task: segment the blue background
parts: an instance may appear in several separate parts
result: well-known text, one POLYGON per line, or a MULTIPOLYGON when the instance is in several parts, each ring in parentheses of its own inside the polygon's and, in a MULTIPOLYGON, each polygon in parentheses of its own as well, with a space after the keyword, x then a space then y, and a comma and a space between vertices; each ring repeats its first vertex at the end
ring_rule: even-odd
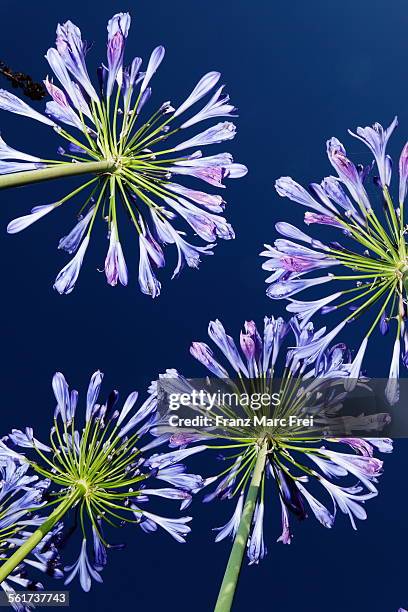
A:
MULTIPOLYGON (((221 70, 231 97, 240 110, 238 138, 228 148, 238 160, 249 165, 250 174, 243 180, 228 183, 228 217, 236 229, 237 240, 218 244, 216 256, 204 260, 199 271, 186 270, 178 280, 170 282, 170 267, 166 268, 163 293, 155 302, 138 292, 136 246, 128 241, 124 248, 132 279, 127 289, 109 287, 96 268, 102 268, 107 244, 103 232, 96 230, 75 292, 62 298, 52 289, 52 281, 67 259, 55 249, 59 239, 73 224, 77 205, 71 204, 21 234, 10 238, 4 230, 8 221, 35 206, 53 201, 66 192, 67 184, 54 183, 1 193, 2 342, 2 432, 28 424, 45 433, 54 405, 50 382, 53 371, 62 370, 72 384, 84 392, 89 375, 98 367, 106 372, 106 390, 115 385, 125 394, 137 387, 141 392, 164 368, 175 367, 190 377, 204 372, 187 354, 191 340, 205 340, 208 321, 218 316, 236 337, 245 319, 261 320, 265 314, 284 314, 284 305, 266 299, 259 252, 264 242, 272 242, 276 220, 301 221, 304 210, 274 194, 273 183, 278 175, 292 175, 305 184, 329 173, 324 141, 333 134, 345 142, 354 161, 370 161, 364 147, 346 135, 346 129, 379 121, 387 125, 397 113, 401 122, 390 149, 397 156, 408 130, 407 3, 401 0, 386 4, 380 0, 306 1, 203 1, 108 2, 18 2, 2 0, 0 11, 1 26, 0 59, 40 80, 48 71, 43 55, 54 42, 55 23, 70 18, 81 27, 85 39, 96 41, 88 60, 92 71, 105 56, 106 20, 117 10, 131 10, 133 21, 126 57, 147 56, 155 45, 164 43, 168 54, 153 82, 154 94, 151 106, 168 99, 178 104, 202 74, 211 69, 221 70)), ((280 508, 276 496, 268 498, 265 525, 269 554, 260 567, 243 567, 234 609, 240 612, 253 608, 286 612, 310 609, 314 612, 395 612, 400 605, 408 606, 406 554, 408 540, 406 463, 408 444, 399 440, 393 455, 386 458, 379 496, 367 504, 369 518, 354 533, 344 515, 338 515, 334 530, 326 530, 312 519, 294 527, 295 537, 291 547, 274 543, 280 532, 280 508)), ((212 609, 229 551, 229 543, 214 544, 211 528, 225 523, 232 509, 221 502, 203 506, 198 500, 192 506, 194 528, 187 545, 178 545, 164 533, 149 535, 131 527, 117 536, 128 543, 125 552, 112 552, 102 586, 96 584, 88 595, 75 584, 70 592, 73 610, 171 610, 203 612, 212 609)), ((47 127, 2 112, 0 119, 1 134, 10 145, 34 154, 53 156, 59 140, 47 127)), ((381 343, 371 345, 366 366, 372 375, 386 375, 389 365, 381 343)), ((195 468, 211 474, 215 467, 210 457, 197 459, 195 468)), ((343 338, 355 347, 357 326, 346 330, 343 338)), ((169 502, 166 513, 177 516, 177 508, 169 502)))

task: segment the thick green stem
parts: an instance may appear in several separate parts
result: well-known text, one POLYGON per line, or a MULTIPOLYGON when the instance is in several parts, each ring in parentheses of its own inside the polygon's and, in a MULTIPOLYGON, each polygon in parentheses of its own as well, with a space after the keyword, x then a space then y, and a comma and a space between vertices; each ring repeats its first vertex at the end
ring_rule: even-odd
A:
POLYGON ((79 498, 82 494, 82 490, 77 490, 61 502, 39 528, 14 552, 12 556, 3 563, 0 567, 0 585, 12 572, 30 553, 43 539, 79 498))
POLYGON ((231 609, 236 589, 243 558, 246 548, 259 491, 260 486, 265 465, 267 450, 267 442, 265 441, 259 450, 250 485, 239 526, 234 541, 218 597, 215 607, 214 612, 229 612, 231 609))
POLYGON ((53 166, 41 169, 29 171, 13 173, 0 176, 0 190, 3 189, 22 186, 28 184, 41 182, 60 178, 85 174, 98 174, 111 171, 116 167, 112 160, 102 160, 104 161, 60 164, 53 166))

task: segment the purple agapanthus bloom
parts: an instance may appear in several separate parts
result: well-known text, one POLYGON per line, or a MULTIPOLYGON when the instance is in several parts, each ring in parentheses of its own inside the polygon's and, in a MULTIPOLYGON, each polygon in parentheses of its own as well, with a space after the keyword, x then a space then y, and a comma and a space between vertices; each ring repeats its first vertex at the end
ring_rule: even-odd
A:
MULTIPOLYGON (((204 435, 185 437, 175 434, 172 443, 184 447, 184 451, 211 449, 222 449, 223 464, 220 473, 205 479, 205 487, 211 489, 204 498, 204 503, 217 499, 234 501, 233 514, 225 525, 216 528, 216 541, 235 536, 243 513, 245 495, 253 484, 259 460, 262 454, 261 472, 247 549, 249 564, 257 564, 267 553, 264 532, 264 519, 269 491, 274 486, 282 509, 282 533, 277 541, 289 544, 292 538, 291 516, 303 521, 310 513, 326 528, 332 528, 338 510, 347 515, 353 528, 356 529, 356 519, 362 520, 366 518, 365 502, 378 494, 376 485, 384 463, 373 455, 375 447, 384 452, 392 452, 392 441, 386 437, 369 439, 348 437, 323 439, 308 432, 294 436, 282 429, 253 424, 250 429, 236 425, 223 425, 224 434, 207 432, 207 441, 203 445, 204 435), (319 487, 331 504, 318 500, 319 487), (186 449, 186 444, 194 445, 186 449)), ((309 405, 312 394, 318 397, 325 385, 341 381, 341 389, 329 396, 328 412, 334 411, 342 397, 343 384, 350 376, 352 369, 349 353, 343 344, 330 345, 330 335, 321 330, 314 330, 311 321, 301 329, 296 318, 286 322, 281 318, 266 317, 261 331, 253 321, 247 321, 237 343, 228 334, 219 320, 209 323, 209 335, 223 359, 219 359, 205 342, 193 342, 190 353, 213 374, 222 379, 238 377, 241 394, 279 392, 280 399, 278 415, 300 414, 309 405), (320 349, 317 354, 314 345, 320 339, 320 349)), ((174 370, 169 370, 165 376, 180 391, 189 392, 188 381, 174 370)), ((380 427, 386 415, 377 415, 380 427)), ((344 416, 338 416, 344 425, 344 416)))
MULTIPOLYGON (((39 513, 46 504, 45 495, 49 486, 49 481, 38 477, 26 462, 21 463, 18 457, 10 456, 6 449, 0 449, 0 567, 13 553, 16 547, 24 543, 31 534, 33 529, 43 524, 44 518, 39 513)), ((0 584, 6 594, 13 595, 15 591, 24 589, 33 590, 42 589, 43 585, 39 582, 31 579, 27 570, 31 568, 41 571, 56 578, 62 578, 63 574, 60 568, 58 551, 53 542, 54 534, 60 528, 57 526, 55 530, 48 534, 48 538, 33 550, 31 555, 18 565, 12 573, 0 584)), ((29 607, 17 601, 12 601, 12 607, 18 612, 27 612, 29 607)))
POLYGON ((273 246, 265 245, 266 249, 260 254, 268 260, 262 265, 270 274, 266 280, 268 284, 267 295, 273 299, 289 299, 287 310, 298 316, 303 327, 316 312, 328 313, 344 307, 351 311, 344 320, 348 322, 359 320, 361 315, 374 311, 374 316, 367 329, 354 363, 354 375, 361 367, 369 338, 377 327, 383 336, 389 331, 391 323, 395 321, 395 336, 386 395, 391 405, 399 401, 399 376, 400 362, 408 366, 408 331, 406 327, 407 310, 408 264, 404 210, 408 177, 408 142, 403 148, 399 162, 399 188, 398 199, 393 200, 390 192, 392 159, 386 154, 387 143, 397 124, 396 118, 386 130, 377 122, 371 127, 357 128, 356 134, 350 133, 366 144, 373 154, 378 174, 374 179, 375 187, 381 191, 383 219, 376 211, 376 198, 371 198, 367 190, 367 176, 373 166, 357 166, 348 158, 344 146, 334 137, 327 142, 328 158, 338 176, 325 177, 320 184, 312 183, 308 191, 287 176, 277 179, 275 187, 280 196, 287 197, 308 209, 304 218, 306 225, 321 224, 342 232, 341 241, 324 242, 285 222, 276 223, 276 228, 281 237, 276 240, 273 246), (299 293, 322 284, 319 298, 306 301, 292 299, 299 293))
MULTIPOLYGON (((53 287, 61 294, 71 293, 78 277, 96 218, 100 217, 107 225, 109 247, 104 266, 107 282, 111 285, 128 285, 127 267, 120 240, 118 217, 127 216, 137 233, 140 248, 139 283, 142 292, 154 297, 160 294, 161 286, 154 270, 165 266, 163 247, 172 244, 177 248, 178 259, 173 278, 186 266, 198 268, 202 255, 212 255, 217 239, 229 240, 234 238, 234 231, 223 215, 225 200, 219 195, 179 184, 183 177, 192 178, 218 188, 224 188, 225 179, 243 177, 248 170, 243 165, 235 163, 229 152, 206 156, 200 148, 223 143, 235 138, 236 128, 228 119, 236 116, 236 111, 220 83, 221 73, 213 71, 204 75, 183 102, 173 105, 166 100, 147 120, 140 117, 152 94, 151 82, 164 57, 164 48, 160 46, 154 49, 146 66, 142 68, 142 59, 137 57, 127 66, 123 60, 131 19, 129 13, 118 13, 108 22, 107 62, 98 69, 99 87, 92 85, 86 65, 87 43, 83 41, 80 29, 70 21, 58 26, 56 47, 48 50, 46 57, 59 85, 47 77, 44 84, 52 100, 46 104, 45 115, 36 111, 13 94, 0 89, 0 108, 41 122, 53 128, 67 143, 65 148, 59 147, 58 151, 67 161, 46 160, 17 151, 0 139, 0 174, 53 169, 55 177, 90 173, 96 175, 69 194, 50 205, 34 208, 29 214, 11 221, 8 226, 8 233, 19 232, 75 196, 81 199, 77 222, 73 229, 59 241, 59 248, 75 255, 58 275, 53 287), (184 134, 191 126, 214 119, 220 120, 214 126, 206 126, 195 136, 184 134), (207 245, 201 246, 189 243, 184 237, 189 227, 207 245), (207 97, 203 107, 192 108, 207 97), (66 131, 72 127, 77 133, 66 131)), ((39 180, 38 173, 27 177, 27 182, 39 180)))
MULTIPOLYGON (((182 510, 190 504, 193 491, 197 491, 205 484, 199 475, 188 473, 182 461, 190 455, 200 451, 199 447, 185 451, 175 450, 169 453, 148 456, 148 451, 168 441, 168 437, 143 439, 157 423, 157 396, 153 389, 146 401, 137 409, 138 392, 132 392, 120 408, 118 391, 112 391, 104 403, 99 396, 104 375, 97 370, 91 378, 87 392, 83 426, 78 427, 78 391, 70 390, 62 373, 54 374, 52 385, 56 401, 53 423, 48 443, 39 442, 30 426, 23 430, 12 430, 0 447, 0 457, 8 461, 20 461, 25 470, 29 458, 16 452, 17 447, 37 454, 36 461, 29 461, 34 471, 46 478, 50 488, 48 506, 57 504, 60 511, 58 518, 66 526, 59 539, 60 549, 76 530, 80 531, 80 552, 76 561, 63 569, 67 572, 65 584, 69 584, 77 575, 84 591, 90 591, 92 580, 102 582, 101 573, 107 563, 108 549, 123 546, 109 544, 104 533, 105 526, 122 526, 127 523, 137 524, 145 532, 155 531, 159 527, 170 534, 177 542, 183 542, 191 530, 188 524, 192 518, 188 516, 169 518, 145 510, 146 503, 153 499, 167 499, 179 502, 182 510), (74 517, 80 517, 79 523, 74 517)), ((48 527, 53 520, 47 519, 48 527)))

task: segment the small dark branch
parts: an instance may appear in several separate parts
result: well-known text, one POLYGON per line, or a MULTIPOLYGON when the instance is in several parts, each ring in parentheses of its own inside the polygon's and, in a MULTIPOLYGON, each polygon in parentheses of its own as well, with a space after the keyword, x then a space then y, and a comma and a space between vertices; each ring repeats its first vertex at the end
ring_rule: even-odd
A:
POLYGON ((13 87, 21 89, 24 95, 32 100, 40 100, 44 98, 46 94, 46 90, 43 84, 36 82, 27 74, 20 72, 15 72, 2 61, 0 59, 0 73, 11 83, 13 87))

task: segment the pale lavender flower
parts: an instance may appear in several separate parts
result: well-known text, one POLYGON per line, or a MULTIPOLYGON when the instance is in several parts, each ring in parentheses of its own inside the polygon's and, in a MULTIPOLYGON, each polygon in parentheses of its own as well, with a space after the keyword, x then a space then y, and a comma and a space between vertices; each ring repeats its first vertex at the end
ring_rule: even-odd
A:
POLYGON ((228 378, 228 374, 226 370, 215 360, 213 352, 208 345, 202 342, 193 342, 190 348, 190 353, 206 367, 213 373, 217 376, 228 378))
POLYGON ((399 202, 400 204, 404 202, 407 192, 408 168, 408 141, 403 148, 400 156, 399 163, 399 202))
POLYGON ((0 161, 0 175, 8 174, 26 171, 32 171, 44 167, 44 164, 37 162, 33 163, 13 161, 0 161))
POLYGON ((246 166, 242 164, 236 163, 231 163, 227 168, 228 174, 228 178, 240 178, 246 176, 248 170, 246 166))
POLYGON ((236 133, 236 127, 230 122, 223 122, 211 127, 190 139, 181 143, 174 148, 175 151, 179 151, 199 146, 205 146, 211 144, 217 144, 234 138, 236 133))
POLYGON ((234 339, 226 333, 225 329, 221 322, 218 319, 210 322, 208 328, 208 334, 211 339, 222 352, 227 359, 234 370, 238 373, 242 373, 248 377, 248 371, 240 355, 236 345, 234 339))
POLYGON ((266 244, 267 250, 261 254, 270 258, 263 266, 263 268, 272 272, 275 274, 278 270, 285 281, 309 271, 321 269, 333 266, 338 263, 336 259, 327 257, 326 255, 281 239, 275 243, 275 248, 266 244))
POLYGON ((83 123, 77 113, 72 109, 64 92, 50 81, 47 76, 44 83, 49 94, 53 99, 53 102, 48 102, 46 106, 46 114, 54 119, 75 127, 82 131, 83 127, 83 123))
MULTIPOLYGON (((377 495, 377 481, 382 472, 382 462, 374 457, 374 446, 385 452, 392 451, 392 441, 382 437, 376 442, 368 439, 338 438, 322 439, 303 430, 300 437, 273 426, 252 424, 249 428, 237 424, 224 424, 221 430, 201 432, 208 434, 208 444, 203 444, 203 437, 174 437, 173 445, 179 441, 181 454, 189 451, 183 446, 187 443, 201 452, 206 448, 222 449, 223 465, 218 474, 204 479, 204 487, 210 489, 203 499, 206 503, 215 500, 234 500, 233 514, 224 526, 216 528, 216 541, 235 536, 242 516, 245 494, 253 485, 256 471, 258 493, 255 502, 255 508, 247 548, 249 564, 257 564, 266 554, 263 529, 265 505, 270 485, 274 484, 282 509, 282 533, 278 541, 288 545, 292 539, 290 515, 301 521, 308 517, 308 507, 316 519, 327 529, 334 525, 337 508, 349 516, 352 526, 356 528, 356 518, 363 520, 367 517, 363 503, 377 495), (330 508, 310 491, 313 484, 327 492, 332 501, 330 508), (351 480, 350 486, 340 486, 338 479, 351 480), (259 463, 262 456, 262 471, 259 475, 259 463)), ((239 377, 237 388, 240 396, 251 395, 254 389, 260 394, 273 391, 279 392, 280 404, 263 408, 262 415, 277 417, 293 414, 294 397, 297 403, 296 414, 306 414, 315 401, 322 401, 329 413, 337 414, 341 400, 344 396, 344 381, 348 380, 353 366, 347 349, 343 344, 329 345, 335 334, 322 329, 315 331, 311 322, 302 328, 295 318, 288 323, 279 318, 265 317, 263 330, 259 330, 253 321, 246 321, 240 336, 240 349, 219 321, 209 322, 209 334, 233 373, 239 377), (278 357, 283 356, 283 382, 279 383, 278 357), (321 400, 326 383, 333 392, 325 400, 321 400), (289 346, 282 356, 285 338, 289 346), (338 383, 340 392, 333 391, 338 383)), ((193 342, 190 351, 211 373, 227 382, 234 390, 234 383, 222 363, 204 342, 193 342)), ((167 371, 166 380, 173 380, 172 389, 189 392, 188 381, 175 371, 167 371)), ((209 416, 231 414, 235 407, 222 404, 220 411, 206 410, 209 416)), ((166 460, 166 455, 150 459, 153 468, 166 460)), ((242 403, 243 413, 247 417, 247 404, 242 403)), ((176 452, 174 460, 180 458, 176 452)))
POLYGON ((83 238, 91 220, 93 216, 94 212, 94 207, 91 207, 85 216, 80 219, 68 235, 65 236, 59 241, 58 248, 66 251, 71 254, 75 252, 78 248, 83 238))
POLYGON ((217 528, 213 528, 213 531, 219 531, 215 539, 216 543, 220 541, 228 536, 234 538, 238 529, 242 514, 244 501, 244 494, 242 491, 238 497, 238 501, 234 512, 232 516, 228 522, 222 527, 217 528))
POLYGON ((63 123, 75 127, 80 130, 83 130, 83 125, 80 120, 70 107, 60 106, 57 102, 53 101, 51 102, 47 102, 45 113, 51 117, 58 122, 63 123))
POLYGON ((161 63, 163 59, 165 54, 165 50, 163 46, 157 46, 153 51, 150 57, 144 77, 141 83, 140 93, 143 94, 161 63))
POLYGON ((367 349, 368 338, 364 338, 363 342, 361 344, 351 365, 350 372, 350 377, 345 383, 345 388, 348 392, 354 389, 357 383, 362 367, 363 360, 367 349))
MULTIPOLYGON (((14 445, 23 448, 37 448, 42 451, 47 452, 51 452, 51 447, 43 444, 33 436, 33 429, 27 426, 24 431, 13 429, 11 431, 8 435, 8 440, 9 438, 14 445)), ((2 449, 2 454, 6 449, 2 449)))
POLYGON ((221 188, 225 187, 222 183, 222 181, 228 174, 225 168, 221 168, 216 166, 210 166, 206 167, 198 166, 199 167, 189 166, 183 167, 179 165, 173 169, 173 174, 178 175, 184 175, 191 176, 198 179, 202 180, 207 183, 215 186, 221 188))
POLYGON ((27 104, 16 96, 4 90, 0 89, 0 109, 31 118, 37 121, 44 123, 53 127, 55 127, 55 123, 40 113, 39 113, 33 109, 27 104))
POLYGON ((130 105, 134 87, 137 79, 139 75, 139 71, 142 64, 142 58, 137 57, 132 60, 130 65, 123 70, 123 95, 125 110, 128 111, 130 105))
POLYGON ((256 564, 266 556, 267 550, 264 543, 263 530, 264 508, 263 501, 257 503, 254 516, 254 524, 251 536, 248 542, 248 551, 249 565, 256 564))
POLYGON ((77 84, 72 81, 69 75, 66 65, 57 50, 53 48, 49 48, 45 56, 52 70, 68 96, 75 109, 81 112, 93 121, 93 117, 90 108, 77 84))
POLYGON ((186 100, 175 110, 174 116, 176 117, 184 112, 201 99, 215 87, 220 78, 221 74, 218 72, 213 71, 208 73, 202 77, 186 100))
POLYGON ((182 129, 189 127, 201 121, 212 118, 225 116, 230 117, 237 116, 233 114, 236 110, 235 106, 228 104, 229 98, 228 94, 223 95, 223 87, 220 87, 214 94, 208 103, 194 116, 181 125, 182 129))
MULTIPOLYGON (((45 498, 50 482, 41 478, 33 472, 23 455, 4 453, 5 448, 1 448, 0 475, 0 556, 2 563, 11 557, 16 547, 22 545, 32 534, 31 528, 36 528, 42 524, 44 519, 39 513, 45 504, 45 498)), ((30 566, 55 578, 62 578, 63 574, 60 569, 58 553, 52 541, 55 529, 48 536, 47 541, 35 547, 29 555, 2 581, 1 586, 5 593, 15 595, 15 590, 43 588, 42 584, 29 578, 27 570, 30 566)), ((16 602, 11 606, 19 612, 28 612, 28 606, 16 602)))
POLYGON ((59 204, 57 203, 52 204, 39 206, 32 209, 31 214, 20 217, 15 219, 8 224, 7 228, 7 232, 11 234, 17 233, 21 231, 29 226, 33 223, 47 214, 53 210, 59 204))
MULTIPOLYGON (((120 394, 113 390, 104 402, 100 397, 103 373, 97 370, 91 377, 86 394, 86 405, 83 414, 83 425, 78 423, 77 392, 70 389, 62 373, 58 372, 53 377, 52 385, 57 405, 53 414, 49 446, 36 439, 31 428, 27 427, 24 431, 13 430, 0 445, 0 471, 7 470, 8 489, 0 486, 0 536, 4 518, 19 520, 26 510, 43 506, 40 489, 53 485, 51 497, 60 503, 61 517, 68 529, 59 539, 60 546, 74 535, 76 525, 80 528, 80 552, 76 561, 64 569, 68 572, 65 585, 78 577, 84 591, 90 591, 92 580, 103 582, 100 574, 107 562, 108 549, 122 546, 107 544, 102 526, 122 526, 126 523, 139 524, 144 531, 154 531, 159 525, 179 542, 183 542, 190 531, 190 517, 167 518, 139 508, 136 504, 149 502, 151 498, 180 502, 182 510, 190 504, 193 491, 198 491, 204 483, 200 475, 188 473, 182 461, 202 451, 199 446, 148 456, 144 454, 150 444, 138 445, 142 436, 150 434, 158 419, 158 399, 156 391, 152 389, 146 400, 140 407, 135 407, 139 395, 134 391, 127 397, 121 408, 117 408, 120 394), (12 450, 13 446, 31 450, 36 456, 34 462, 12 450), (8 516, 1 514, 2 497, 13 496, 8 516), (78 512, 82 520, 69 529, 68 518, 71 512, 75 517, 78 512), (24 493, 19 497, 12 492, 18 485, 24 493), (8 466, 10 462, 22 465, 12 472, 8 466), (47 477, 46 481, 39 481, 37 474, 47 477), (32 475, 25 472, 33 465, 32 475), (68 455, 73 461, 66 462, 68 455), (78 465, 81 471, 78 477, 78 465)), ((160 439, 154 436, 155 447, 169 443, 169 434, 160 439)), ((14 545, 21 546, 24 542, 13 538, 14 545)))
POLYGON ((209 194, 199 191, 190 189, 181 185, 170 183, 166 185, 168 189, 176 193, 189 198, 192 201, 203 206, 207 209, 213 212, 222 212, 225 208, 224 204, 225 204, 221 196, 217 195, 209 194))
MULTIPOLYGON (((269 286, 267 290, 267 295, 272 298, 277 299, 283 299, 288 298, 308 288, 333 281, 333 276, 328 275, 311 279, 306 279, 302 280, 298 279, 294 280, 287 280, 279 278, 279 281, 269 286)), ((267 250, 263 252, 265 256, 269 256, 271 251, 267 250)), ((269 265, 267 261, 263 266, 269 265)), ((269 249, 269 245, 265 245, 265 246, 269 249)), ((265 267, 264 269, 269 269, 265 267)))
POLYGON ((331 462, 340 466, 347 472, 357 477, 359 481, 365 485, 367 489, 373 492, 377 491, 373 483, 377 483, 382 471, 383 462, 371 456, 364 455, 364 456, 346 454, 326 449, 321 449, 320 454, 330 459, 331 462))
POLYGON ((375 329, 386 335, 394 322, 396 333, 385 397, 392 405, 399 402, 398 384, 400 361, 407 367, 408 361, 408 336, 406 331, 408 279, 406 229, 404 202, 407 192, 408 166, 408 144, 403 147, 399 162, 399 206, 394 203, 391 193, 391 159, 386 153, 387 142, 397 125, 396 117, 386 130, 377 122, 372 127, 358 128, 355 136, 364 142, 374 155, 379 177, 374 177, 374 183, 380 191, 383 204, 380 208, 384 219, 376 212, 365 186, 373 164, 365 166, 355 165, 348 157, 344 147, 336 137, 327 141, 327 151, 330 162, 337 172, 337 177, 327 176, 322 182, 310 185, 313 196, 287 176, 276 181, 277 192, 309 208, 304 220, 308 225, 319 223, 341 231, 342 240, 324 243, 283 222, 276 225, 278 232, 293 239, 289 253, 286 243, 279 238, 260 255, 269 258, 262 266, 269 272, 267 294, 271 299, 288 299, 296 294, 329 282, 335 285, 335 292, 317 292, 312 301, 290 300, 287 310, 298 315, 304 326, 313 314, 319 312, 327 314, 347 307, 344 322, 359 321, 359 328, 365 325, 363 315, 373 315, 354 361, 352 374, 348 385, 349 391, 357 376, 357 371, 361 370, 369 342, 375 329), (327 277, 307 275, 326 266, 335 268, 327 277), (312 247, 308 250, 299 242, 305 242, 312 247), (338 288, 341 283, 347 283, 344 289, 338 288))
POLYGON ((139 237, 139 249, 140 253, 139 262, 139 285, 142 292, 153 297, 160 295, 161 285, 153 271, 151 261, 157 264, 155 260, 152 256, 153 250, 149 246, 148 240, 141 234, 139 237))
POLYGON ((394 405, 398 403, 400 395, 399 392, 399 384, 400 358, 400 339, 398 336, 395 341, 393 351, 388 380, 385 392, 388 401, 390 405, 394 405))
POLYGON ((102 532, 102 520, 98 519, 96 525, 98 527, 92 526, 93 546, 95 565, 94 566, 96 571, 100 571, 106 566, 107 562, 107 552, 106 547, 102 540, 101 536, 102 532))
POLYGON ((286 197, 321 214, 328 214, 329 212, 324 206, 319 203, 301 186, 289 177, 282 177, 276 181, 275 188, 278 194, 282 197, 286 197))
POLYGON ((353 529, 357 529, 355 519, 364 520, 368 517, 363 505, 365 501, 371 499, 377 495, 377 491, 365 493, 361 493, 362 487, 355 485, 351 487, 341 487, 330 482, 326 478, 321 478, 320 481, 322 485, 329 493, 335 506, 337 506, 343 513, 348 515, 353 529))
POLYGON ((279 222, 275 224, 275 228, 278 232, 280 234, 288 238, 295 240, 299 240, 324 251, 329 249, 321 242, 311 237, 307 234, 298 228, 288 223, 284 222, 279 222))
MULTIPOLYGON (((60 200, 59 205, 77 196, 85 199, 81 204, 78 223, 71 233, 60 241, 59 248, 78 255, 64 270, 64 279, 58 277, 55 287, 61 294, 68 293, 73 289, 82 261, 78 254, 94 227, 96 218, 108 223, 108 234, 111 238, 105 268, 108 283, 127 285, 128 277, 118 228, 119 208, 123 208, 139 240, 140 252, 138 281, 142 292, 153 297, 160 295, 161 285, 152 267, 164 267, 163 245, 173 245, 177 251, 177 263, 171 278, 176 278, 185 266, 199 268, 202 255, 212 255, 215 237, 228 241, 236 236, 226 218, 217 215, 226 208, 222 197, 179 184, 173 181, 193 178, 218 188, 225 188, 225 180, 243 177, 248 172, 244 165, 235 163, 229 152, 205 156, 201 150, 191 153, 188 149, 220 143, 234 139, 236 126, 228 120, 211 126, 195 136, 180 138, 178 144, 171 145, 171 138, 199 122, 220 117, 234 117, 236 110, 221 87, 216 87, 221 75, 213 70, 203 76, 183 103, 175 106, 168 100, 159 105, 150 117, 140 119, 152 96, 152 80, 164 58, 165 50, 161 45, 154 49, 145 68, 140 57, 133 58, 129 65, 125 65, 125 47, 130 28, 131 19, 129 13, 117 13, 108 21, 107 62, 98 69, 98 89, 92 83, 87 69, 86 56, 89 48, 77 26, 69 21, 57 27, 56 47, 47 51, 46 58, 58 83, 47 77, 45 85, 52 99, 46 106, 45 115, 39 113, 12 94, 0 90, 0 109, 24 115, 51 126, 68 142, 57 150, 67 161, 44 159, 16 151, 0 141, 0 174, 51 168, 54 172, 42 174, 42 179, 73 174, 87 174, 87 164, 92 163, 91 174, 96 175, 60 200), (191 244, 184 230, 175 228, 177 221, 189 227, 195 235, 209 244, 202 246, 191 244), (179 117, 208 95, 209 99, 190 116, 180 122, 179 117), (80 135, 70 136, 69 125, 80 131, 80 135), (66 271, 71 275, 65 288, 66 271)), ((28 224, 12 222, 8 227, 24 229, 28 224)), ((29 218, 31 222, 38 220, 39 216, 29 218)))
POLYGON ((73 75, 75 79, 84 89, 87 93, 95 102, 99 102, 98 96, 91 82, 87 71, 85 58, 88 48, 87 42, 83 41, 80 29, 69 20, 63 24, 58 24, 57 29, 56 47, 59 54, 63 60, 68 71, 73 75))
POLYGON ((203 485, 203 480, 200 475, 186 473, 186 467, 182 464, 175 464, 173 465, 159 468, 156 477, 158 479, 166 482, 185 491, 198 491, 203 485))
POLYGON ((390 157, 386 155, 386 148, 389 139, 398 124, 397 116, 395 117, 390 126, 385 129, 379 123, 375 123, 372 127, 358 127, 355 134, 349 129, 349 133, 363 142, 370 148, 375 158, 382 186, 388 186, 391 179, 391 162, 390 157))
POLYGON ((295 313, 300 321, 301 327, 305 327, 315 314, 334 301, 340 296, 340 293, 336 293, 318 300, 307 301, 309 302, 291 299, 286 308, 288 312, 295 313))
POLYGON ((192 517, 181 517, 176 519, 163 517, 157 515, 140 509, 136 505, 132 504, 131 507, 134 511, 135 517, 139 519, 142 517, 142 520, 140 526, 143 530, 148 531, 156 530, 158 525, 159 526, 166 531, 179 543, 185 543, 186 536, 191 532, 191 528, 186 524, 192 520, 192 517))
POLYGON ((108 43, 107 48, 108 70, 108 76, 106 88, 106 96, 109 98, 112 92, 115 80, 118 80, 118 84, 122 85, 122 71, 124 55, 125 43, 130 27, 130 15, 127 13, 118 13, 108 23, 108 43))
POLYGON ((105 272, 108 283, 112 286, 115 286, 119 280, 122 285, 126 286, 128 282, 128 277, 127 268, 123 253, 122 248, 115 230, 111 230, 110 242, 108 251, 105 262, 105 272))
POLYGON ((180 450, 176 450, 171 452, 152 455, 146 462, 145 465, 153 469, 157 468, 162 469, 179 462, 190 456, 194 455, 201 452, 205 450, 205 446, 200 445, 195 447, 187 448, 180 450))
POLYGON ((79 579, 82 589, 86 592, 90 591, 92 583, 92 579, 100 583, 103 582, 102 578, 91 562, 89 561, 87 551, 87 541, 85 537, 82 542, 80 555, 75 563, 64 568, 68 575, 64 583, 66 585, 70 584, 77 575, 79 575, 79 579))
MULTIPOLYGON (((296 485, 303 496, 306 500, 315 517, 323 526, 327 528, 331 528, 335 521, 335 514, 330 512, 321 502, 317 499, 303 486, 299 480, 297 480, 296 485)), ((282 543, 288 543, 287 541, 282 543)))
POLYGON ((367 442, 371 445, 377 448, 380 452, 385 453, 391 453, 393 450, 393 441, 389 438, 367 438, 367 442))
POLYGON ((281 512, 282 532, 276 542, 281 542, 286 545, 291 544, 292 536, 290 530, 289 515, 288 510, 281 497, 280 496, 281 512))
POLYGON ((363 206, 367 211, 371 208, 367 194, 363 184, 363 178, 356 166, 348 159, 345 148, 337 138, 331 138, 327 143, 327 152, 329 160, 332 165, 337 172, 341 180, 348 189, 353 198, 363 206))
POLYGON ((184 490, 179 490, 171 488, 162 488, 158 489, 142 489, 142 495, 147 497, 151 496, 174 500, 181 501, 181 509, 185 509, 191 502, 192 498, 191 494, 184 490))
POLYGON ((87 247, 89 243, 89 236, 86 236, 83 240, 74 257, 59 273, 54 284, 54 288, 61 294, 69 294, 74 288, 79 275, 87 247))
POLYGON ((304 221, 307 225, 314 224, 328 225, 336 227, 343 229, 343 227, 333 216, 318 214, 309 212, 305 212, 304 221))

